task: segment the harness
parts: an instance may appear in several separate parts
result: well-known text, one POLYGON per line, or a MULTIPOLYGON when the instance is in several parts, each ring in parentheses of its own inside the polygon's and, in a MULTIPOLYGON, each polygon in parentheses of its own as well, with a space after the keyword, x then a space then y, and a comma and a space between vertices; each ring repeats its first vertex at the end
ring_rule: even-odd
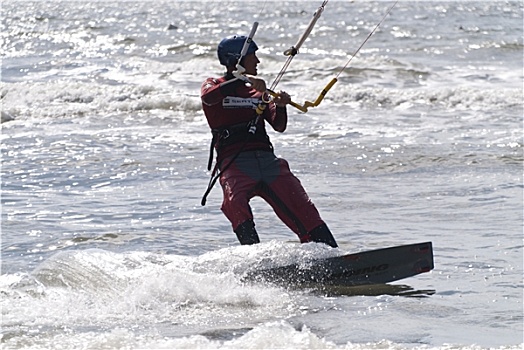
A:
MULTIPOLYGON (((208 165, 208 170, 212 169, 213 158, 214 154, 214 149, 216 149, 219 156, 223 148, 234 144, 242 142, 246 143, 251 140, 258 141, 268 144, 269 148, 272 150, 273 148, 268 135, 264 128, 256 127, 255 123, 256 118, 251 121, 232 125, 216 129, 212 129, 212 138, 210 146, 208 165)), ((240 151, 245 147, 245 143, 240 151)))
POLYGON ((201 201, 201 205, 204 206, 207 200, 207 197, 211 191, 214 185, 222 173, 229 168, 244 149, 251 139, 260 141, 268 145, 269 149, 273 151, 273 147, 267 134, 265 128, 256 126, 260 117, 265 109, 266 104, 262 103, 257 106, 256 115, 251 121, 232 125, 216 129, 212 129, 212 138, 210 148, 208 164, 208 170, 212 169, 213 156, 214 150, 216 147, 218 156, 223 148, 237 143, 243 143, 237 152, 221 170, 220 173, 218 170, 222 162, 217 162, 211 173, 211 178, 206 191, 201 201))

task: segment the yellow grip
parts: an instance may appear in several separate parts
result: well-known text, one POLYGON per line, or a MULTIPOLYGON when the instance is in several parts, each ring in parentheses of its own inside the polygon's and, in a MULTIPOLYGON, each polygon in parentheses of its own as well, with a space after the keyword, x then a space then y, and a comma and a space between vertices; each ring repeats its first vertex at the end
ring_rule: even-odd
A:
MULTIPOLYGON (((315 102, 306 101, 302 106, 292 101, 291 100, 290 105, 301 111, 305 114, 307 112, 309 107, 315 107, 319 105, 327 93, 338 80, 336 79, 338 78, 333 78, 325 87, 321 92, 315 101, 315 102)), ((271 96, 276 97, 279 95, 275 92, 271 90, 267 90, 267 91, 271 96)))
MULTIPOLYGON (((292 101, 291 100, 289 104, 299 110, 305 113, 307 112, 307 108, 303 107, 305 106, 300 106, 300 105, 292 101)), ((275 92, 269 89, 267 91, 270 95, 274 97, 278 97, 278 93, 275 92)))
POLYGON ((319 105, 324 98, 327 93, 336 82, 337 82, 337 78, 333 78, 326 86, 321 92, 315 101, 315 102, 306 101, 304 104, 304 107, 306 107, 306 112, 308 107, 315 107, 319 105))
POLYGON ((303 112, 304 113, 306 113, 308 111, 306 106, 301 106, 298 104, 292 101, 291 100, 290 105, 303 112))

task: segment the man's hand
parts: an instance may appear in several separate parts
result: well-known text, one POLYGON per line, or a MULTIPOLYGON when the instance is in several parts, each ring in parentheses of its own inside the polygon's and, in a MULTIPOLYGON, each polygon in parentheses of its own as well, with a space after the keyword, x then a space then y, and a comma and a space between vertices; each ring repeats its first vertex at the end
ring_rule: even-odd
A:
POLYGON ((266 84, 264 80, 251 75, 246 75, 246 76, 249 80, 252 88, 258 91, 262 92, 266 92, 267 89, 266 84))
POLYGON ((291 102, 291 98, 290 95, 283 91, 279 91, 276 97, 274 97, 274 101, 277 106, 280 107, 284 107, 291 102))

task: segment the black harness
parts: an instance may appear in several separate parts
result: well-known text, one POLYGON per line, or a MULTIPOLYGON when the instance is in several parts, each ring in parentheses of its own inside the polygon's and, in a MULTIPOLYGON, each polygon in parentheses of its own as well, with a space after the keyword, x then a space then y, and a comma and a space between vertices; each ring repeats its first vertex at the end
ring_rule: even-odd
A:
POLYGON ((208 170, 212 169, 214 151, 215 147, 219 156, 223 147, 242 142, 242 145, 238 151, 224 167, 218 173, 218 169, 222 164, 217 162, 211 173, 211 178, 207 189, 202 199, 201 204, 203 206, 205 205, 208 195, 221 174, 223 172, 232 164, 244 149, 247 144, 250 140, 257 140, 267 144, 270 150, 274 150, 264 127, 259 127, 258 122, 259 118, 257 115, 252 121, 232 125, 216 129, 212 129, 212 138, 210 148, 208 164, 208 170))
MULTIPOLYGON (((212 169, 214 151, 215 147, 219 156, 223 147, 229 146, 241 142, 247 143, 250 140, 256 140, 267 144, 272 151, 273 147, 267 134, 265 128, 255 125, 256 119, 251 121, 228 126, 217 129, 212 129, 212 138, 210 148, 208 164, 208 170, 212 169)), ((242 148, 239 152, 241 152, 245 145, 242 148)))

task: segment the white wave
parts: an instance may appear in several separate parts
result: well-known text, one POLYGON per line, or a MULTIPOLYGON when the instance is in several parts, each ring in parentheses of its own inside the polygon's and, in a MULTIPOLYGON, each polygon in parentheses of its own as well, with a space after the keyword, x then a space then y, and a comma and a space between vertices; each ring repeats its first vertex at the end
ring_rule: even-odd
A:
POLYGON ((132 328, 133 324, 172 324, 182 328, 192 325, 196 327, 220 327, 224 325, 242 327, 277 317, 282 318, 290 317, 308 308, 306 300, 294 297, 292 292, 272 286, 245 283, 240 279, 248 269, 266 265, 273 257, 286 255, 280 262, 302 256, 302 261, 316 252, 326 256, 334 253, 319 245, 286 245, 270 243, 252 247, 235 247, 207 253, 199 257, 132 252, 120 254, 98 249, 59 252, 40 264, 31 274, 17 275, 3 275, 0 281, 0 290, 5 297, 2 302, 4 306, 3 324, 8 334, 10 327, 16 328, 30 319, 38 328, 68 327, 72 326, 81 333, 83 329, 91 327, 112 327, 116 321, 123 326, 132 328))
POLYGON ((116 327, 106 331, 95 332, 87 330, 82 332, 53 334, 52 332, 39 332, 35 334, 25 334, 3 340, 4 347, 9 348, 41 350, 56 348, 59 343, 61 349, 76 349, 81 348, 104 349, 249 349, 334 349, 357 350, 376 349, 405 350, 485 350, 489 349, 508 350, 520 350, 523 344, 509 345, 496 348, 490 348, 472 345, 449 344, 437 347, 425 345, 411 345, 384 340, 378 342, 337 344, 324 338, 315 331, 306 326, 296 326, 287 321, 279 321, 265 322, 250 329, 231 329, 225 328, 204 333, 200 335, 162 337, 153 331, 147 334, 139 329, 134 330, 121 327, 116 327), (234 338, 229 340, 220 339, 221 337, 234 338))
MULTIPOLYGON (((151 84, 147 85, 128 84, 122 85, 106 85, 84 82, 62 81, 51 81, 38 83, 20 82, 4 86, 2 121, 23 120, 46 117, 53 118, 82 118, 88 116, 107 116, 113 114, 118 114, 142 112, 151 113, 152 118, 157 111, 173 115, 178 112, 184 112, 188 117, 202 114, 197 81, 193 85, 193 89, 168 89, 151 84)), ((314 109, 328 113, 332 113, 331 103, 335 103, 339 108, 358 109, 398 109, 402 110, 436 108, 446 111, 463 110, 502 111, 506 109, 522 108, 522 90, 515 88, 502 88, 486 89, 464 86, 452 86, 405 88, 375 87, 339 81, 327 94, 324 101, 314 109)), ((282 83, 282 88, 292 95, 293 100, 299 104, 309 101, 315 101, 329 79, 306 82, 300 85, 282 83)), ((293 107, 288 107, 290 111, 294 111, 293 107)))
POLYGON ((67 81, 52 81, 40 83, 13 83, 5 88, 3 111, 12 120, 23 120, 42 117, 59 118, 66 117, 75 118, 87 116, 103 116, 116 113, 130 113, 138 111, 150 111, 154 110, 195 112, 201 110, 201 102, 197 95, 189 95, 187 91, 158 89, 151 85, 105 85, 67 81))

